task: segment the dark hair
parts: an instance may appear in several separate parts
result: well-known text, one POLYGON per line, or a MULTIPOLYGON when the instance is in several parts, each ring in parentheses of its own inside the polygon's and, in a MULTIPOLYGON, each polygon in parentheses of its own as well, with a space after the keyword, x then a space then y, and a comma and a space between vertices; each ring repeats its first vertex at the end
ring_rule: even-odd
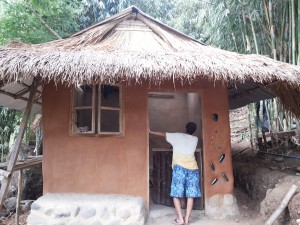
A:
POLYGON ((197 130, 197 126, 194 122, 190 122, 186 124, 186 132, 191 135, 197 130))

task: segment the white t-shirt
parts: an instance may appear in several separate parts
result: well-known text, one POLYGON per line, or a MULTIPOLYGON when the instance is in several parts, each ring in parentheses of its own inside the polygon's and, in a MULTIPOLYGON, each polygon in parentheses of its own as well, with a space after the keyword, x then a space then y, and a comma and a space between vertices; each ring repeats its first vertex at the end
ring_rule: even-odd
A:
POLYGON ((195 155, 194 154, 197 146, 198 140, 199 139, 195 136, 189 135, 190 134, 178 133, 166 133, 166 139, 173 147, 173 154, 172 167, 173 169, 176 164, 188 169, 195 170, 193 169, 198 169, 197 163, 195 159, 195 155))

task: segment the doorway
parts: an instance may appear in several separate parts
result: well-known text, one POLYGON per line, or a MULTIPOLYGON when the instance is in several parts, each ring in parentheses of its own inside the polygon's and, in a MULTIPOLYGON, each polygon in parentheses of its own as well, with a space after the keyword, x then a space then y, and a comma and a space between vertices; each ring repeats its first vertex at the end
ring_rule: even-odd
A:
MULTIPOLYGON (((149 126, 151 130, 165 132, 181 132, 185 133, 185 126, 187 122, 195 122, 197 125, 197 130, 194 135, 198 137, 198 146, 195 154, 199 169, 201 193, 203 197, 195 199, 194 208, 199 210, 204 209, 204 192, 203 188, 202 149, 202 142, 201 101, 199 93, 159 92, 149 92, 148 97, 148 104, 149 126)), ((149 163, 150 185, 149 189, 150 208, 151 210, 151 204, 156 204, 174 207, 172 198, 170 196, 170 192, 172 176, 172 146, 162 137, 158 137, 151 135, 149 137, 149 163)), ((182 208, 186 208, 186 203, 182 201, 182 208)))

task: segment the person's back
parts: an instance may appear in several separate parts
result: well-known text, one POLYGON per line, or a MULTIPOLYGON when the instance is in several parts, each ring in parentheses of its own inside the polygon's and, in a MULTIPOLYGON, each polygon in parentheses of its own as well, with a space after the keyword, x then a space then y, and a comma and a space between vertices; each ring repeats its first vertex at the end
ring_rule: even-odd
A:
POLYGON ((198 169, 197 163, 194 156, 198 141, 198 138, 195 136, 183 133, 166 133, 166 139, 173 147, 173 156, 172 167, 173 169, 176 164, 188 169, 192 169, 190 170, 198 169))

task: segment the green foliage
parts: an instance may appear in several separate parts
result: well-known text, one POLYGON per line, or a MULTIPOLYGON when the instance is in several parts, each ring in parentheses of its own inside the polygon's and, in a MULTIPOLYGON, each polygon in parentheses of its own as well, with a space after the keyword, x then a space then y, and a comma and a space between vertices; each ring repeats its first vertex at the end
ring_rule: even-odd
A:
POLYGON ((13 1, 5 1, 1 3, 0 20, 0 45, 12 41, 16 41, 30 43, 39 43, 57 39, 41 22, 39 17, 62 37, 65 37, 79 30, 79 25, 76 21, 83 9, 77 0, 64 1, 60 0, 44 1, 32 0, 28 1, 17 0, 13 1), (34 9, 34 12, 30 9, 34 9))
POLYGON ((22 113, 18 111, 9 109, 7 108, 0 108, 0 146, 1 162, 5 161, 5 156, 8 154, 10 146, 11 138, 13 134, 17 132, 19 124, 20 124, 22 113))

